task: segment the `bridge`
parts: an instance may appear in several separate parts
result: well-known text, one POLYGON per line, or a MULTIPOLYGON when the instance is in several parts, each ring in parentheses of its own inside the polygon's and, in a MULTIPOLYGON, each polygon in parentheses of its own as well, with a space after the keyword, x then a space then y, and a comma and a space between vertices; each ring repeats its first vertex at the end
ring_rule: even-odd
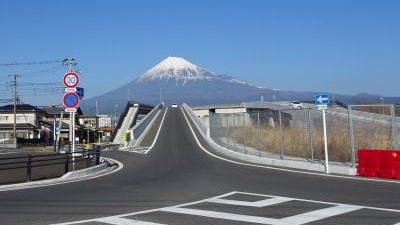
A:
POLYGON ((111 143, 119 145, 124 144, 125 141, 127 141, 126 135, 128 134, 128 130, 133 127, 136 123, 138 115, 144 115, 150 112, 154 107, 149 105, 136 103, 129 101, 128 101, 123 112, 122 112, 120 116, 117 124, 111 137, 111 143))
POLYGON ((177 108, 163 107, 155 116, 144 135, 140 145, 147 147, 149 151, 140 151, 136 148, 117 150, 103 151, 102 156, 114 160, 114 170, 80 179, 74 182, 51 183, 36 187, 14 190, 0 189, 0 223, 5 224, 119 224, 145 225, 186 224, 192 225, 209 224, 246 224, 251 225, 260 224, 287 225, 342 224, 383 224, 400 225, 400 193, 396 190, 400 183, 394 180, 378 180, 336 175, 270 166, 259 163, 236 159, 218 150, 204 134, 204 128, 189 107, 177 108))

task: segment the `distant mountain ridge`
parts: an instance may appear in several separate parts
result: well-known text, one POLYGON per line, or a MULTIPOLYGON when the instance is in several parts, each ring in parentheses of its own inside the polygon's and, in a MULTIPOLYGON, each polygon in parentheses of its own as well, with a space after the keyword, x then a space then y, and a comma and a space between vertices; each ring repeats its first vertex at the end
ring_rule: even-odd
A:
MULTIPOLYGON (((85 111, 94 115, 96 107, 96 101, 98 102, 99 112, 106 114, 113 114, 115 110, 119 111, 125 106, 128 99, 138 102, 155 105, 161 101, 170 104, 174 103, 178 104, 185 103, 192 105, 225 104, 240 103, 246 101, 256 101, 262 99, 266 101, 295 100, 314 101, 315 92, 299 92, 274 90, 257 86, 228 75, 219 75, 198 66, 180 57, 168 57, 156 65, 137 78, 122 86, 99 96, 83 100, 80 105, 85 111), (132 96, 127 96, 129 92, 132 96)), ((379 102, 381 96, 364 94, 352 96, 335 94, 335 98, 345 103, 366 102, 379 102)))

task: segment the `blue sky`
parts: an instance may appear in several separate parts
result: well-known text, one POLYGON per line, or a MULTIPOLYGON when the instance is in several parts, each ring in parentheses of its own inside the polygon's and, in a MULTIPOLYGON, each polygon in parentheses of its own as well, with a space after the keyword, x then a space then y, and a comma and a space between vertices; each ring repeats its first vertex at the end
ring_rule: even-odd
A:
MULTIPOLYGON (((147 0, 117 1, 93 0, 89 1, 0 0, 0 63, 27 62, 60 60, 72 55, 78 62, 78 69, 82 71, 80 86, 84 87, 86 96, 93 97, 118 87, 134 79, 168 56, 179 56, 219 74, 228 74, 257 85, 281 90, 335 92, 345 94, 368 93, 386 96, 400 96, 400 1, 336 0, 316 1, 220 0, 173 0, 165 1, 147 0)), ((54 64, 43 64, 34 66, 0 66, 0 98, 7 98, 10 91, 4 87, 10 79, 8 75, 12 73, 22 74, 18 81, 26 84, 35 83, 60 82, 65 69, 54 64)), ((59 101, 62 95, 37 93, 35 100, 59 101)), ((21 98, 28 102, 29 86, 21 91, 21 98)))

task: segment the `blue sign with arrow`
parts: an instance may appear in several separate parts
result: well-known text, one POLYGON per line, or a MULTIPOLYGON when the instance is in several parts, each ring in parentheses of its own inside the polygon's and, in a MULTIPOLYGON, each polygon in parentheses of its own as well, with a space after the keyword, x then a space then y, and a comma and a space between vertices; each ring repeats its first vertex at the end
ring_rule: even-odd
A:
POLYGON ((84 96, 84 88, 80 87, 76 87, 76 93, 79 97, 81 100, 84 96))
POLYGON ((315 104, 318 105, 328 105, 329 103, 329 95, 325 93, 321 93, 323 94, 319 94, 315 95, 315 104))

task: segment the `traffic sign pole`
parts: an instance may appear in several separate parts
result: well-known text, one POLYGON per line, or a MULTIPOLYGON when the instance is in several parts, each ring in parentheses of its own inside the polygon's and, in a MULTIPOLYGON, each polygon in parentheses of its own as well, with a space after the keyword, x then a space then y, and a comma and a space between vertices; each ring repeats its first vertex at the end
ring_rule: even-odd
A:
POLYGON ((326 112, 327 106, 329 103, 329 95, 325 93, 323 93, 315 95, 315 104, 316 104, 318 109, 321 110, 322 110, 323 122, 323 127, 324 143, 325 161, 326 173, 329 173, 329 168, 328 151, 327 138, 326 119, 326 112))
MULTIPOLYGON (((74 92, 76 92, 76 88, 79 83, 79 77, 75 72, 71 70, 71 71, 66 73, 63 77, 63 83, 66 88, 66 93, 63 98, 63 103, 66 108, 66 111, 70 112, 70 131, 69 129, 70 144, 72 141, 72 151, 73 159, 74 161, 75 145, 75 115, 76 107, 78 106, 79 102, 79 96, 74 92)), ((75 164, 73 161, 73 166, 74 168, 75 164)))
POLYGON ((330 174, 329 173, 329 165, 328 154, 327 137, 326 120, 326 115, 325 117, 326 111, 325 109, 322 110, 323 120, 323 126, 324 142, 325 159, 326 169, 326 173, 330 174))
POLYGON ((72 112, 72 128, 73 126, 72 133, 72 140, 73 138, 72 147, 72 153, 73 171, 75 171, 75 114, 76 113, 72 112))

